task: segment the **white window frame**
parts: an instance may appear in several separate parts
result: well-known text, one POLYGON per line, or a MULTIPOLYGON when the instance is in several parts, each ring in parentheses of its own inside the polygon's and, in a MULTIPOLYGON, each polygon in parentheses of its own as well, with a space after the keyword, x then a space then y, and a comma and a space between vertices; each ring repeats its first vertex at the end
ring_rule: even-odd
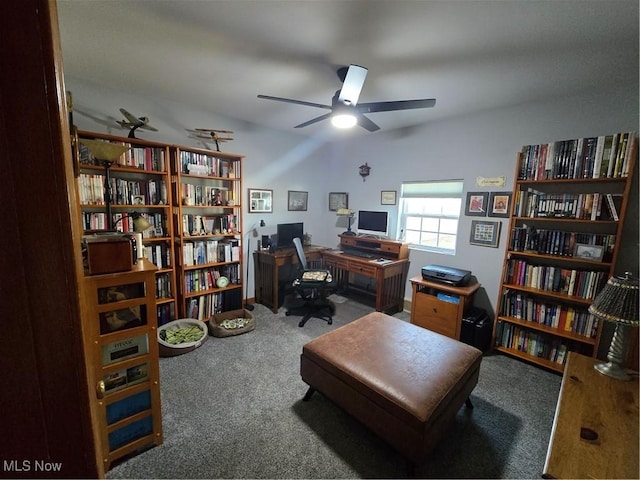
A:
MULTIPOLYGON (((460 219, 463 206, 463 180, 459 179, 454 179, 450 180, 402 182, 398 211, 397 237, 405 241, 407 230, 406 225, 408 216, 426 218, 448 219, 457 220, 457 227, 455 233, 445 232, 449 235, 455 235, 454 249, 452 249, 429 246, 414 243, 410 243, 409 248, 411 249, 444 254, 455 255, 457 242, 460 228, 460 219), (432 198, 453 198, 459 200, 461 206, 455 214, 451 212, 438 214, 408 214, 407 211, 408 202, 412 199, 430 199, 432 198)), ((438 232, 432 232, 438 234, 442 233, 438 225, 438 232)), ((420 230, 421 234, 427 232, 426 230, 420 230)))

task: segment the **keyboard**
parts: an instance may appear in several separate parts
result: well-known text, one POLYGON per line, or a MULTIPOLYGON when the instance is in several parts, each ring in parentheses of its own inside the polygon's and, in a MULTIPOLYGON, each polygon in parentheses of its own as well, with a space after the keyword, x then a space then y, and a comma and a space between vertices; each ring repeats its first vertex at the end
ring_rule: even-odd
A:
POLYGON ((372 253, 364 252, 359 250, 351 249, 342 249, 345 254, 369 259, 376 258, 379 256, 372 253))

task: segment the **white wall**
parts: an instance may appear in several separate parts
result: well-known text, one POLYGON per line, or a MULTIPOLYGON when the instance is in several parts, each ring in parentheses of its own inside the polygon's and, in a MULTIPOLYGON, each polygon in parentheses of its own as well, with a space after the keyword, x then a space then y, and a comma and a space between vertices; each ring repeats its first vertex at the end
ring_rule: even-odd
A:
MULTIPOLYGON (((248 232, 263 218, 268 226, 258 229, 258 235, 275 233, 276 223, 302 221, 314 244, 335 246, 338 241, 337 235, 346 229, 346 223, 328 210, 328 192, 348 192, 350 209, 388 210, 391 214, 391 232, 395 232, 397 216, 395 207, 380 205, 380 190, 399 190, 403 180, 464 179, 465 191, 512 191, 517 152, 526 144, 533 144, 633 130, 638 131, 638 86, 615 92, 552 99, 543 103, 529 104, 433 123, 403 131, 387 132, 383 131, 345 139, 307 138, 285 132, 269 131, 251 124, 226 118, 188 106, 116 92, 72 78, 66 78, 66 88, 72 91, 76 110, 74 120, 80 129, 126 136, 127 132, 105 126, 121 119, 118 108, 123 107, 135 114, 149 116, 158 133, 138 131, 138 137, 162 142, 196 146, 183 129, 204 127, 235 130, 234 141, 221 145, 224 150, 246 155, 243 170, 243 188, 259 188, 274 189, 274 213, 265 214, 244 214, 244 231, 248 232), (308 212, 288 212, 287 207, 287 190, 309 191, 308 212), (507 176, 505 188, 477 188, 474 182, 479 177, 507 176), (357 169, 365 162, 373 169, 364 182, 357 169)), ((508 219, 498 219, 503 225, 498 249, 468 245, 471 218, 462 215, 460 225, 456 256, 411 251, 409 278, 419 274, 422 266, 433 263, 471 270, 483 287, 476 298, 476 304, 491 310, 495 308, 507 236, 508 219)), ((634 224, 624 248, 628 253, 624 260, 638 272, 638 205, 635 201, 626 221, 634 224)), ((253 296, 253 265, 250 264, 248 291, 253 296)), ((405 297, 410 298, 411 290, 408 282, 405 297)), ((255 247, 255 238, 250 236, 251 244, 255 247)))

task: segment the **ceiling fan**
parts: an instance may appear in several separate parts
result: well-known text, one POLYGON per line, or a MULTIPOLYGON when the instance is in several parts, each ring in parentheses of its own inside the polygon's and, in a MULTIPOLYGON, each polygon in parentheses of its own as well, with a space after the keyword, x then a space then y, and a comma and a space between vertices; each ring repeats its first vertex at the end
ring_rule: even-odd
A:
POLYGON ((334 125, 343 128, 347 128, 357 124, 371 132, 378 131, 380 127, 363 114, 368 113, 427 108, 434 107, 436 99, 423 99, 360 103, 358 101, 368 70, 367 68, 351 64, 347 67, 341 67, 336 71, 343 84, 342 88, 336 92, 332 99, 331 105, 327 105, 292 99, 263 95, 258 95, 259 98, 308 106, 330 110, 330 112, 295 126, 294 128, 301 128, 313 124, 331 117, 334 125), (347 120, 347 124, 342 125, 338 123, 347 120))

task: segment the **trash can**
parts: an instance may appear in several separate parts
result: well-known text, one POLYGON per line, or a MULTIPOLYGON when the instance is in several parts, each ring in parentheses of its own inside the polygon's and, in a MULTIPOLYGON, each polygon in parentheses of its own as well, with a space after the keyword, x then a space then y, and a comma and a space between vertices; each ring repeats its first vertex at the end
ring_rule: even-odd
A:
POLYGON ((465 313, 462 320, 461 331, 461 341, 475 347, 484 352, 489 349, 492 335, 492 321, 487 313, 484 309, 476 307, 470 307, 465 313))

